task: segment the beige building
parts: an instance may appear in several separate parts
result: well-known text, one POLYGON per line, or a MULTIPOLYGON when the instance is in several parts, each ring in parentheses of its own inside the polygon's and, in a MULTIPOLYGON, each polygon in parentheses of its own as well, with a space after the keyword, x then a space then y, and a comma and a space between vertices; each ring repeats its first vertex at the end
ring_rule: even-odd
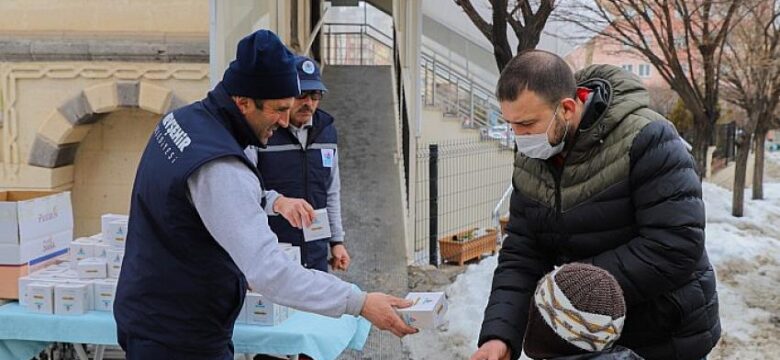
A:
POLYGON ((667 88, 669 87, 663 78, 648 60, 630 49, 614 40, 600 36, 596 36, 566 55, 565 59, 575 70, 579 70, 591 64, 609 64, 621 67, 639 76, 648 87, 667 88))
MULTIPOLYGON (((0 2, 0 190, 39 190, 72 191, 76 237, 99 232, 99 216, 104 213, 128 213, 132 184, 141 153, 157 121, 167 111, 202 98, 217 81, 234 55, 237 41, 254 30, 265 28, 275 31, 290 48, 300 53, 311 45, 311 55, 317 60, 324 42, 312 35, 327 5, 321 0, 168 0, 164 1, 140 0, 109 1, 105 0, 27 0, 0 2)), ((421 114, 417 77, 421 28, 420 3, 406 0, 378 0, 371 3, 393 16, 399 60, 394 73, 405 73, 397 78, 399 87, 403 84, 407 111, 414 124, 421 114)), ((407 234, 413 233, 412 212, 403 210, 407 234)), ((410 166, 410 177, 414 178, 414 167, 410 166)))
POLYGON ((0 108, 2 131, 0 139, 0 187, 4 189, 47 190, 71 190, 74 209, 76 234, 85 235, 99 232, 99 216, 106 212, 128 213, 131 188, 140 154, 161 114, 171 109, 201 98, 209 88, 208 45, 208 1, 198 0, 154 1, 148 0, 116 1, 70 0, 0 1, 0 108))

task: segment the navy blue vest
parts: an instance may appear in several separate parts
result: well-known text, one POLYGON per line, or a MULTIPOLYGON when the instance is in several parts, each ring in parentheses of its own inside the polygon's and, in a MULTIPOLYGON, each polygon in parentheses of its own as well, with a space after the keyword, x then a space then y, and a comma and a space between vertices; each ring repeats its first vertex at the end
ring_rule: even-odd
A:
MULTIPOLYGON (((327 208, 327 193, 332 168, 323 166, 323 149, 331 149, 335 155, 337 140, 337 134, 333 117, 319 109, 314 113, 312 126, 309 130, 306 150, 304 150, 297 138, 287 129, 279 128, 270 139, 265 149, 260 149, 258 155, 258 165, 267 189, 274 190, 287 197, 305 199, 316 209, 327 208)), ((286 242, 301 247, 302 263, 307 268, 328 272, 328 262, 329 238, 305 243, 302 230, 294 228, 287 220, 280 216, 269 216, 269 225, 281 242, 286 242)))
POLYGON ((173 349, 209 353, 223 352, 231 343, 233 328, 247 289, 246 279, 227 253, 208 232, 188 197, 187 178, 205 163, 220 157, 233 156, 241 160, 258 175, 255 167, 242 152, 247 145, 260 146, 259 140, 220 83, 204 100, 176 110, 164 117, 155 129, 140 161, 132 193, 126 251, 117 290, 114 308, 120 339, 125 336, 152 340, 173 349))

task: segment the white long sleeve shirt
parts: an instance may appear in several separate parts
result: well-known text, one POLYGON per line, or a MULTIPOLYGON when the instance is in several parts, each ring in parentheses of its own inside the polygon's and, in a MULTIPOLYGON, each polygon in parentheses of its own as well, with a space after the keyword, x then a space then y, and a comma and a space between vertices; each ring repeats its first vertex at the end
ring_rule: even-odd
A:
POLYGON ((251 289, 269 298, 272 302, 290 307, 331 317, 338 317, 344 314, 359 315, 365 302, 366 294, 347 283, 328 273, 306 269, 291 260, 278 249, 278 239, 269 227, 266 213, 261 204, 264 194, 257 176, 240 160, 233 157, 225 157, 210 161, 199 168, 188 180, 189 196, 208 231, 230 256, 245 276, 251 289))

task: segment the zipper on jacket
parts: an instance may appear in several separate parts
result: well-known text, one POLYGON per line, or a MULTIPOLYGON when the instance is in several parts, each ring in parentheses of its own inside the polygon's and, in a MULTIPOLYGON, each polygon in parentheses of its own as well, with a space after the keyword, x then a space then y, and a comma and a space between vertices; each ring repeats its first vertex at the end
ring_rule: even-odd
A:
MULTIPOLYGON (((554 204, 555 212, 559 219, 562 215, 561 196, 561 181, 563 170, 563 163, 560 168, 546 161, 546 164, 549 170, 553 177, 554 181, 555 200, 554 204)), ((565 164, 565 158, 564 161, 565 164)))
MULTIPOLYGON (((307 159, 308 146, 300 143, 300 139, 298 141, 301 146, 302 154, 303 170, 303 174, 304 184, 303 182, 304 190, 304 199, 308 202, 310 201, 309 197, 308 180, 308 157, 307 159)), ((304 263, 303 265, 308 268, 308 252, 306 248, 307 243, 304 237, 301 247, 301 256, 304 263)), ((305 130, 308 132, 308 129, 305 130)), ((308 138, 307 141, 308 144, 308 138)))

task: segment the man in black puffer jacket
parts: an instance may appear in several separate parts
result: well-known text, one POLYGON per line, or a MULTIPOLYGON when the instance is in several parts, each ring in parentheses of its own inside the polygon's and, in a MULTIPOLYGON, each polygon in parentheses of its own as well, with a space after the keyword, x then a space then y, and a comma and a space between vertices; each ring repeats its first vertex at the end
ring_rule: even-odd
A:
POLYGON ((623 334, 617 344, 631 349, 647 360, 697 360, 706 356, 719 340, 720 332, 715 275, 705 249, 705 213, 700 184, 693 159, 671 123, 648 108, 649 94, 636 76, 617 67, 606 65, 591 66, 573 75, 567 64, 555 54, 534 50, 517 55, 501 73, 497 93, 504 117, 511 125, 516 135, 518 154, 515 162, 508 234, 501 251, 478 343, 480 347, 471 360, 519 358, 522 347, 530 300, 540 278, 555 266, 572 262, 589 263, 609 271, 617 280, 624 293, 627 309, 623 334))

